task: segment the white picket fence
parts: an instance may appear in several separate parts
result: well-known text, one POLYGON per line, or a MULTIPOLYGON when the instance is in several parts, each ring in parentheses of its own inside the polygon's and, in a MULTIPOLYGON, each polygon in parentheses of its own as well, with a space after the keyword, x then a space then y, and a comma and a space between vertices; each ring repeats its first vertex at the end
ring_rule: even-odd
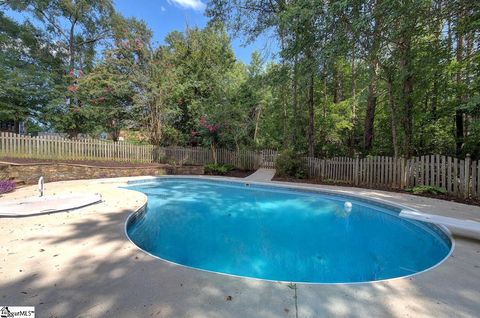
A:
MULTIPOLYGON (((437 155, 428 155, 408 159, 379 156, 360 158, 339 157, 324 159, 308 157, 303 158, 309 177, 320 181, 392 189, 403 189, 421 185, 435 186, 446 190, 450 195, 466 198, 480 198, 480 162, 472 161, 469 157, 461 159, 437 155)), ((151 145, 136 145, 123 142, 117 142, 89 139, 81 139, 75 140, 52 136, 37 137, 23 136, 11 133, 0 132, 0 157, 7 157, 73 160, 95 160, 139 162, 149 163, 154 162, 202 165, 214 162, 212 149, 199 147, 155 147, 151 145)), ((224 149, 216 149, 215 154, 218 162, 224 164, 231 164, 238 168, 252 170, 262 167, 269 168, 275 168, 278 153, 274 150, 251 151, 247 150, 232 151, 224 149)))
MULTIPOLYGON (((465 159, 460 159, 447 156, 435 155, 427 155, 408 159, 382 156, 371 156, 363 158, 338 157, 325 159, 309 157, 303 157, 308 177, 324 182, 341 183, 353 185, 391 189, 404 189, 422 185, 443 188, 451 195, 464 198, 480 198, 480 162, 471 160, 469 156, 465 159)), ((278 154, 273 150, 262 150, 260 154, 260 167, 275 168, 275 160, 278 154)))
MULTIPOLYGON (((95 160, 116 161, 150 163, 155 162, 181 164, 189 164, 202 165, 214 162, 212 149, 199 147, 155 147, 151 145, 139 145, 122 142, 116 142, 92 139, 70 139, 57 136, 38 136, 34 137, 4 132, 0 132, 0 156, 4 157, 69 160, 95 160)), ((259 168, 259 158, 257 152, 248 150, 231 151, 224 149, 216 149, 215 153, 218 163, 231 164, 241 169, 252 170, 259 168)))
POLYGON ((115 142, 92 139, 71 139, 54 136, 38 136, 34 137, 4 132, 0 132, 0 155, 10 157, 49 159, 76 160, 108 160, 138 162, 152 162, 152 154, 154 147, 150 145, 137 145, 121 142, 115 142))
POLYGON ((428 155, 409 159, 380 156, 367 157, 362 159, 358 158, 339 157, 330 159, 304 158, 308 172, 309 177, 325 181, 363 186, 396 189, 410 188, 423 185, 436 187, 445 189, 451 195, 466 198, 480 198, 480 162, 472 161, 468 155, 465 160, 439 155, 428 155))

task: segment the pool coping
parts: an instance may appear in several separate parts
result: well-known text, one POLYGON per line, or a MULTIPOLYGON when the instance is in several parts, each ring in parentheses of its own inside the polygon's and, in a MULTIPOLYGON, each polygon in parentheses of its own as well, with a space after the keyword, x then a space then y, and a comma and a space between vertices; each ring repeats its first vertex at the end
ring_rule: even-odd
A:
MULTIPOLYGON (((253 181, 245 179, 241 179, 225 177, 199 176, 192 175, 168 175, 164 176, 160 176, 140 178, 126 181, 126 186, 118 187, 125 190, 134 191, 143 194, 146 199, 143 205, 133 212, 128 215, 124 223, 124 234, 129 241, 138 249, 150 256, 172 265, 179 266, 184 268, 236 278, 259 281, 270 282, 285 284, 312 285, 367 285, 398 280, 411 278, 427 272, 436 268, 443 264, 453 253, 456 245, 455 240, 451 232, 446 226, 439 224, 428 224, 434 228, 437 228, 449 239, 451 244, 449 252, 436 264, 421 271, 413 273, 408 275, 378 280, 358 282, 336 282, 332 283, 312 282, 300 282, 273 280, 225 273, 193 267, 168 260, 155 255, 143 249, 133 242, 128 233, 127 228, 133 217, 137 217, 137 214, 144 213, 148 203, 148 196, 141 192, 136 190, 129 189, 128 186, 145 183, 150 183, 164 179, 177 179, 204 180, 220 182, 230 182, 249 185, 249 184, 270 187, 278 187, 287 190, 300 190, 304 192, 317 193, 324 193, 332 195, 347 197, 351 197, 363 202, 372 202, 402 210, 407 209, 417 212, 421 211, 408 205, 400 204, 383 199, 377 198, 372 198, 366 199, 362 196, 345 192, 341 190, 325 189, 309 186, 302 185, 284 184, 273 181, 253 181)), ((420 221, 412 222, 412 220, 402 218, 402 220, 412 223, 425 223, 420 221)))

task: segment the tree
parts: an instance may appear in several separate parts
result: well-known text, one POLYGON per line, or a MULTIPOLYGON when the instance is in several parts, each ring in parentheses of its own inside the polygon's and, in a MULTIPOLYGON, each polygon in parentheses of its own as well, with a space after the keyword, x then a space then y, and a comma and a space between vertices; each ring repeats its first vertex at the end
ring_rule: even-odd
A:
POLYGON ((94 69, 85 76, 79 79, 79 96, 82 101, 83 99, 84 107, 90 109, 92 113, 97 119, 99 124, 109 132, 113 141, 118 141, 121 129, 126 128, 130 120, 132 115, 134 88, 131 81, 129 80, 128 75, 114 60, 107 58, 103 63, 94 67, 94 69))
MULTIPOLYGON (((200 128, 200 132, 199 136, 201 136, 203 140, 204 144, 210 147, 212 152, 212 156, 216 165, 217 163, 217 156, 216 154, 217 146, 220 140, 220 132, 221 126, 217 123, 209 123, 203 115, 199 120, 200 128)), ((195 134, 192 135, 195 136, 195 134)))
POLYGON ((176 73, 172 66, 171 55, 166 47, 153 48, 151 43, 152 33, 144 23, 135 19, 124 19, 122 23, 118 23, 114 31, 114 46, 105 52, 106 60, 113 66, 115 71, 113 75, 118 83, 120 101, 117 105, 118 114, 126 114, 123 119, 131 119, 138 123, 137 128, 147 130, 150 143, 157 146, 161 144, 169 111, 170 100, 173 96, 173 92, 176 84, 176 73))
POLYGON ((85 132, 88 128, 86 114, 82 109, 83 105, 77 94, 77 82, 79 77, 89 71, 93 66, 93 61, 95 54, 95 46, 109 38, 111 34, 112 18, 115 14, 111 0, 56 0, 52 1, 34 0, 17 0, 7 2, 13 10, 27 13, 34 24, 39 25, 43 31, 49 34, 48 40, 55 45, 56 50, 62 52, 65 58, 63 62, 65 74, 64 81, 64 98, 52 99, 50 119, 58 114, 62 115, 62 120, 52 120, 56 125, 58 129, 67 131, 71 137, 75 137, 78 133, 85 132))
POLYGON ((208 145, 212 147, 294 149, 296 153, 312 156, 366 155, 387 155, 402 156, 437 154, 480 157, 479 79, 480 47, 479 29, 480 6, 476 1, 414 0, 403 1, 385 0, 295 0, 291 1, 219 0, 208 1, 207 14, 211 19, 205 28, 189 28, 182 32, 174 31, 168 34, 162 46, 152 44, 152 32, 143 22, 124 18, 115 12, 110 1, 64 0, 19 0, 0 3, 15 10, 21 10, 31 20, 25 23, 4 19, 1 28, 0 100, 2 116, 17 120, 30 117, 33 124, 42 121, 60 131, 68 131, 72 137, 80 132, 109 131, 115 140, 122 128, 142 131, 150 143, 156 145, 208 145), (232 50, 229 35, 243 36, 245 44, 263 36, 273 39, 278 50, 273 57, 260 52, 253 54, 249 66, 237 60, 232 50), (202 117, 217 128, 212 136, 210 130, 198 120, 202 117))
MULTIPOLYGON (((283 115, 284 137, 289 129, 297 148, 311 155, 317 153, 325 155, 356 153, 359 137, 363 137, 363 154, 390 154, 407 156, 425 153, 464 154, 478 148, 473 141, 478 121, 476 113, 478 99, 474 89, 478 83, 479 27, 480 6, 475 1, 413 0, 399 2, 390 0, 310 1, 301 0, 264 2, 253 0, 228 1, 215 0, 208 3, 207 14, 215 20, 223 22, 234 35, 242 34, 249 42, 263 34, 274 35, 279 43, 280 63, 284 69, 285 78, 272 91, 279 100, 277 107, 270 110, 283 115), (285 89, 277 90, 289 84, 291 94, 285 94, 285 89), (364 122, 363 128, 356 123, 362 118, 364 122), (290 111, 284 105, 291 105, 290 111)), ((278 116, 265 115, 265 121, 279 121, 278 116)), ((275 127, 273 123, 264 122, 266 126, 275 127)))
POLYGON ((224 122, 227 118, 231 100, 225 95, 228 90, 231 71, 235 65, 235 61, 228 37, 224 31, 222 25, 213 24, 202 30, 197 28, 187 29, 184 33, 172 32, 167 36, 165 49, 169 55, 171 66, 175 71, 178 85, 172 91, 174 101, 171 106, 177 114, 171 125, 183 134, 188 135, 197 128, 197 121, 200 116, 207 116, 217 123, 224 122))
POLYGON ((34 118, 38 120, 46 105, 55 95, 57 86, 61 80, 61 55, 55 55, 53 47, 45 43, 46 35, 28 22, 22 23, 15 22, 0 12, 0 116, 0 120, 13 120, 16 124, 16 128, 18 133, 18 123, 34 118))

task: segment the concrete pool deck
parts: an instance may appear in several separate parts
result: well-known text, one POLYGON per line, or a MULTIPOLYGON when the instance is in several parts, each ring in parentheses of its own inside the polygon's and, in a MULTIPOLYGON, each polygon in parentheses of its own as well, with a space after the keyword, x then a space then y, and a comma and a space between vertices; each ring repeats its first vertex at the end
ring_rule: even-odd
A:
MULTIPOLYGON (((129 214, 144 205, 146 198, 142 193, 117 188, 138 177, 106 180, 84 180, 49 183, 45 185, 47 195, 83 192, 99 192, 105 202, 72 211, 20 218, 0 218, 0 306, 35 306, 37 317, 254 317, 381 317, 478 317, 480 310, 480 241, 471 240, 455 237, 455 249, 450 257, 438 267, 416 276, 376 283, 329 285, 286 284, 234 277, 200 271, 170 264, 147 255, 132 244, 124 234, 124 225, 129 214)), ((480 207, 466 205, 405 194, 355 188, 315 185, 310 185, 315 188, 332 189, 353 194, 388 200, 415 208, 423 212, 480 221, 480 207)), ((3 196, 0 201, 36 195, 36 186, 29 186, 3 196)))

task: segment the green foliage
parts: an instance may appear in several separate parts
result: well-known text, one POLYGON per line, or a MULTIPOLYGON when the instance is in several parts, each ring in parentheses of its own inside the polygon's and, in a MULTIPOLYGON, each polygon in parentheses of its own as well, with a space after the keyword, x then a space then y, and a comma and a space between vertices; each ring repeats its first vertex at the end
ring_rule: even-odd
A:
MULTIPOLYGON (((165 50, 169 52, 170 60, 170 66, 174 69, 178 79, 177 84, 169 91, 170 107, 174 112, 167 123, 186 135, 191 135, 192 131, 198 131, 200 127, 199 118, 205 116, 212 122, 222 125, 229 119, 230 102, 228 92, 231 86, 237 84, 232 82, 232 76, 230 72, 235 64, 235 59, 228 36, 220 25, 212 24, 204 29, 190 28, 183 33, 173 32, 167 35, 166 40, 165 50)), ((195 143, 199 140, 191 140, 195 143)))
MULTIPOLYGON (((77 79, 90 70, 93 66, 96 53, 95 46, 105 41, 110 34, 113 21, 114 10, 111 0, 94 1, 90 0, 65 1, 19 0, 17 1, 8 1, 4 5, 26 17, 30 27, 35 26, 35 30, 30 37, 38 42, 40 48, 51 56, 47 59, 37 57, 29 58, 25 56, 25 52, 30 52, 25 46, 19 45, 17 40, 14 45, 20 52, 19 61, 28 62, 37 73, 43 67, 37 68, 39 64, 47 64, 45 74, 34 84, 27 81, 25 77, 21 79, 23 86, 21 91, 28 96, 42 94, 47 96, 42 100, 28 99, 32 105, 28 106, 29 116, 33 116, 60 131, 67 131, 73 138, 79 133, 92 132, 98 128, 97 119, 94 112, 84 106, 77 93, 77 79), (29 84, 36 94, 25 89, 29 84)), ((18 65, 14 73, 28 69, 18 65)))
POLYGON ((204 167, 205 174, 210 175, 224 175, 235 168, 235 166, 228 164, 221 164, 209 163, 211 164, 206 164, 204 167))
POLYGON ((162 144, 177 146, 178 145, 182 145, 187 144, 189 138, 186 136, 180 131, 174 127, 169 125, 167 125, 163 128, 162 135, 162 144))
POLYGON ((447 194, 447 193, 446 189, 440 187, 423 185, 419 185, 412 188, 410 188, 404 189, 408 192, 412 192, 414 194, 431 194, 436 195, 443 194, 447 194))
POLYGON ((349 155, 404 155, 441 154, 463 156, 470 153, 474 159, 480 158, 480 53, 478 37, 478 6, 476 2, 463 0, 454 5, 444 1, 305 1, 209 0, 206 12, 211 19, 206 27, 170 32, 160 46, 152 42, 153 33, 143 21, 123 17, 115 11, 112 0, 45 1, 41 0, 5 1, 0 5, 26 19, 11 18, 6 10, 0 16, 0 120, 27 121, 31 132, 49 128, 75 136, 79 133, 96 134, 107 131, 115 141, 121 130, 134 130, 143 136, 138 138, 158 146, 205 146, 235 149, 289 149, 322 157, 349 155), (248 66, 235 58, 227 30, 244 37, 245 43, 265 35, 278 43, 275 59, 255 51, 248 66), (201 116, 220 127, 213 133, 202 128, 201 116))
POLYGON ((281 44, 278 61, 276 77, 269 74, 267 84, 274 97, 270 113, 262 116, 259 141, 262 146, 276 145, 282 147, 291 146, 304 152, 313 145, 316 156, 352 155, 358 153, 408 156, 435 153, 461 156, 469 153, 478 158, 480 152, 478 102, 480 50, 477 43, 479 5, 471 1, 460 1, 456 6, 442 1, 376 2, 378 1, 299 1, 272 3, 255 0, 213 0, 208 2, 206 13, 215 21, 222 21, 233 33, 243 35, 248 42, 262 36, 274 37, 281 44), (309 138, 309 126, 314 126, 314 141, 309 138), (373 147, 365 142, 373 138, 373 147), (313 104, 310 93, 313 89, 313 104))
POLYGON ((307 170, 305 164, 301 158, 302 156, 297 153, 292 149, 287 149, 282 152, 277 156, 275 164, 276 164, 276 168, 277 174, 281 177, 291 177, 299 179, 307 178, 307 170))
POLYGON ((47 35, 39 30, 30 22, 20 23, 14 21, 0 12, 0 57, 0 120, 6 120, 25 121, 32 117, 41 115, 42 105, 46 104, 55 97, 55 87, 61 79, 61 54, 55 56, 51 53, 55 48, 47 42, 47 35))
POLYGON ((118 140, 121 129, 126 127, 127 123, 130 118, 129 109, 131 109, 133 104, 132 97, 134 93, 134 89, 126 74, 122 73, 110 60, 106 60, 105 63, 99 64, 90 72, 85 76, 79 79, 79 96, 84 101, 84 105, 92 109, 92 115, 96 115, 99 124, 106 128, 114 141, 118 140))

